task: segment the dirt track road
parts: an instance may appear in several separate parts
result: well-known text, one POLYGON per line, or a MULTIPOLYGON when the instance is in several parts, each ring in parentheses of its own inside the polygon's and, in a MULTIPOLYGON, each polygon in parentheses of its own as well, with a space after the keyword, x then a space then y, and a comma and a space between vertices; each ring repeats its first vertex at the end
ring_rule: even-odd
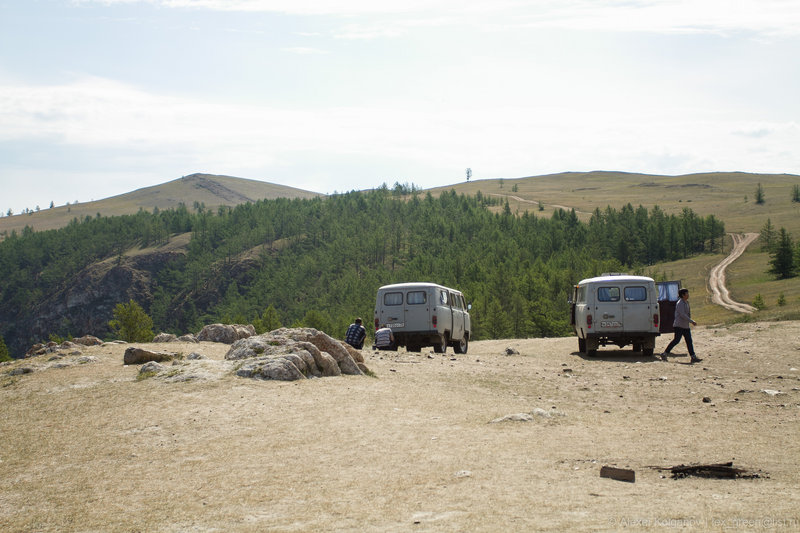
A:
POLYGON ((751 243, 760 236, 756 233, 747 233, 743 235, 731 233, 733 241, 733 248, 730 254, 722 261, 712 269, 709 275, 709 286, 712 292, 712 302, 735 312, 747 313, 751 313, 756 310, 752 305, 736 302, 731 299, 726 286, 726 268, 742 254, 750 243, 751 243))

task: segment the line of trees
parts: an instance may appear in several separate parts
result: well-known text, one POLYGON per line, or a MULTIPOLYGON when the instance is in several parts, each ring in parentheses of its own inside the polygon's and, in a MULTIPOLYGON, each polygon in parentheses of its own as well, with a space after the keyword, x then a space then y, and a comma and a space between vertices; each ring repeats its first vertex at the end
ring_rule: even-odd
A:
MULTIPOLYGON (((140 304, 153 320, 155 329, 179 334, 197 330, 209 322, 254 323, 261 330, 277 325, 313 325, 338 336, 356 316, 371 316, 377 287, 400 281, 432 281, 460 288, 473 305, 473 339, 561 335, 569 333, 567 298, 573 282, 606 271, 641 271, 645 265, 720 250, 725 225, 712 215, 702 218, 687 208, 678 215, 668 215, 657 207, 596 210, 588 223, 581 222, 574 211, 558 210, 546 219, 527 212, 517 217, 507 204, 480 194, 470 197, 446 191, 438 197, 384 187, 375 191, 338 194, 326 198, 265 200, 212 211, 199 206, 116 217, 87 217, 59 230, 36 232, 29 229, 0 241, 0 317, 7 340, 15 322, 31 315, 40 304, 90 264, 105 260, 124 265, 126 250, 162 245, 177 234, 191 234, 185 254, 175 254, 149 271, 149 292, 140 304)), ((109 332, 71 332, 103 335, 109 332)))

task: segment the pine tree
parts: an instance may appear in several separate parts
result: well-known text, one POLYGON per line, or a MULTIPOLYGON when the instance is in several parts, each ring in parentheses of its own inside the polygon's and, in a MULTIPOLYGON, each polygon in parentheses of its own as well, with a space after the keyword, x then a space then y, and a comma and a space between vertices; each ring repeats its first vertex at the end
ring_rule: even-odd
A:
POLYGON ((793 187, 792 198, 792 202, 796 203, 800 202, 800 184, 794 184, 793 187))
POLYGON ((0 362, 9 361, 13 359, 10 356, 9 351, 2 336, 0 336, 0 362))
POLYGON ((782 226, 774 251, 770 253, 771 257, 770 264, 772 267, 769 272, 776 275, 780 280, 796 276, 797 266, 795 262, 793 244, 790 234, 782 226))
POLYGON ((758 183, 757 187, 756 192, 755 200, 756 204, 761 205, 765 203, 764 191, 763 187, 761 183, 758 183))
POLYGON ((775 229, 773 225, 772 226, 771 221, 768 217, 766 224, 762 228, 760 234, 761 247, 761 251, 772 252, 775 244, 775 229))
POLYGON ((153 330, 153 322, 150 316, 146 314, 142 307, 133 300, 126 304, 118 303, 113 312, 113 319, 109 322, 109 326, 116 335, 122 340, 129 342, 151 342, 154 336, 153 330))
POLYGON ((258 335, 278 329, 282 326, 277 310, 270 304, 265 310, 260 318, 256 318, 253 322, 254 327, 258 335))

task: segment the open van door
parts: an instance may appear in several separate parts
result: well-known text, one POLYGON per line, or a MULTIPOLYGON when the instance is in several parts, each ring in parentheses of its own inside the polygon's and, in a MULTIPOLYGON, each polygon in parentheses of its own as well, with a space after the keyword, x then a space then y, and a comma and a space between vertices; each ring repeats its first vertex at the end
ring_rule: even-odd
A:
POLYGON ((674 323, 675 309, 679 297, 678 293, 681 287, 680 281, 666 281, 662 282, 657 282, 658 291, 659 313, 660 317, 659 328, 660 333, 670 333, 674 332, 673 321, 674 323))

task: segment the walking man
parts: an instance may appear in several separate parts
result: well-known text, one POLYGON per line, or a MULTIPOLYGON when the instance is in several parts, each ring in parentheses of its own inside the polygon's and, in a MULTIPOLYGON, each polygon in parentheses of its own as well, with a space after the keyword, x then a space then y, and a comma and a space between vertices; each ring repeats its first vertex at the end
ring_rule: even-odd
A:
POLYGON ((671 350, 680 342, 681 338, 685 340, 690 357, 690 363, 696 363, 703 360, 695 356, 690 326, 698 324, 691 318, 690 306, 688 301, 689 295, 688 289, 683 288, 679 290, 679 300, 676 305, 675 312, 675 316, 673 324, 674 328, 674 337, 665 350, 661 355, 663 361, 667 361, 667 356, 671 354, 671 350))

